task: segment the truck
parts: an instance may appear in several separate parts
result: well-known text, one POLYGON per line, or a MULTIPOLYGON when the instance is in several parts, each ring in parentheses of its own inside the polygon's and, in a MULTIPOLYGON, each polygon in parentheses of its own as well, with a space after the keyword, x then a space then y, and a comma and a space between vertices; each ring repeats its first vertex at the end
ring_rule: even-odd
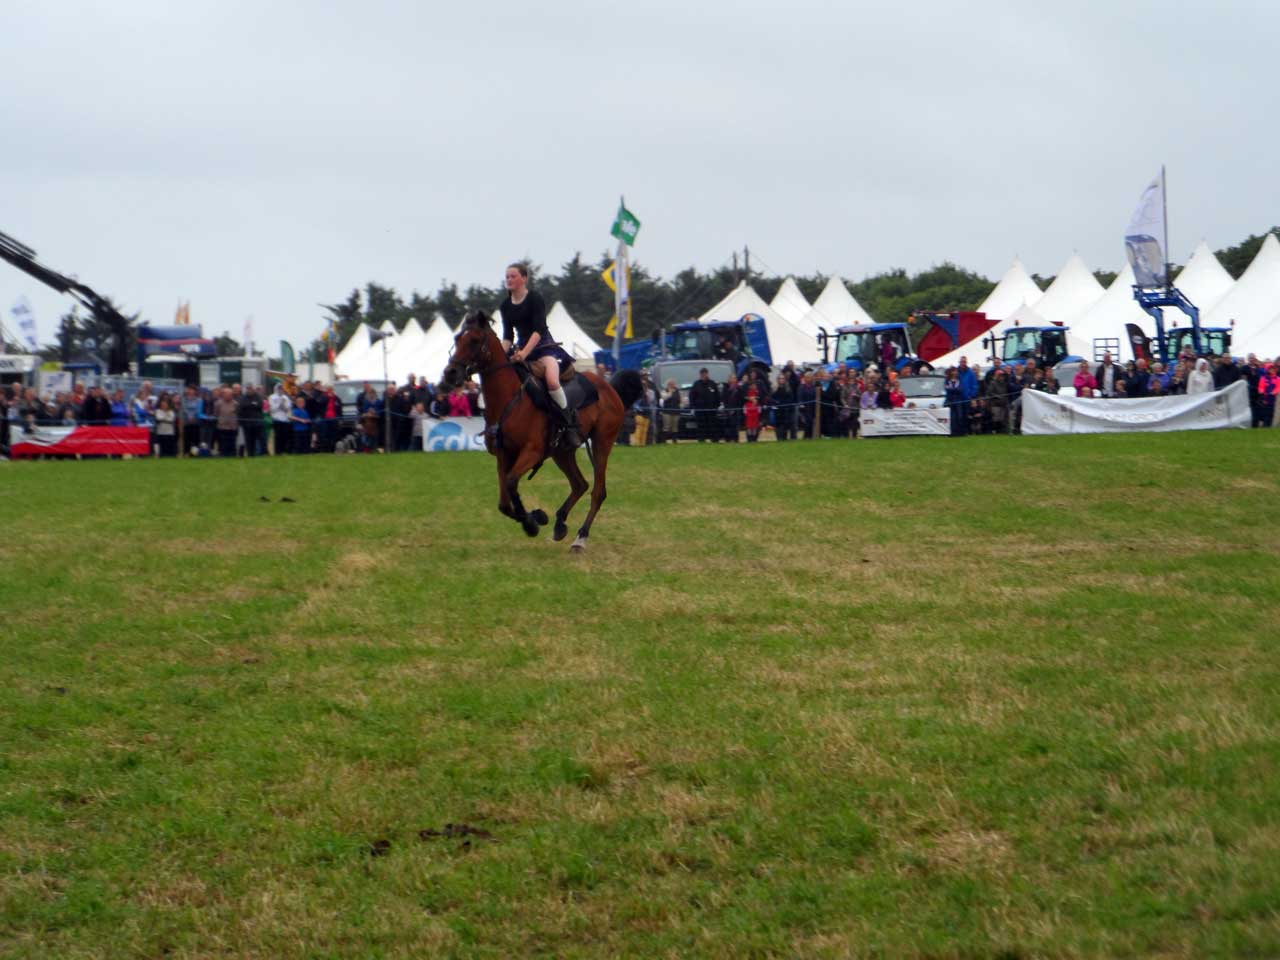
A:
POLYGON ((915 368, 923 362, 915 355, 908 326, 905 322, 855 325, 838 327, 832 334, 823 329, 819 335, 822 350, 824 366, 831 372, 841 363, 848 369, 861 370, 872 364, 881 365, 882 345, 886 342, 892 344, 894 351, 893 369, 900 371, 908 367, 915 368), (834 357, 828 357, 834 345, 834 357))
POLYGON ((736 321, 690 321, 678 324, 669 330, 657 329, 649 340, 639 340, 622 346, 616 363, 611 351, 603 350, 595 352, 594 359, 612 372, 616 369, 644 369, 661 360, 713 360, 728 361, 740 379, 746 379, 750 370, 756 369, 767 379, 773 363, 764 320, 756 314, 747 314, 736 321))

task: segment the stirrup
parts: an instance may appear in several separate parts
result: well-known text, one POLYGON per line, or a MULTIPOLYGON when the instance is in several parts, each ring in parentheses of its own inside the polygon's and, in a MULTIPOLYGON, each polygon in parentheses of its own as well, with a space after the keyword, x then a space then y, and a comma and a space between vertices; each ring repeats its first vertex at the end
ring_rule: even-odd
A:
POLYGON ((578 421, 575 410, 571 408, 559 408, 561 423, 560 437, 565 447, 574 448, 582 445, 583 441, 578 428, 578 421))

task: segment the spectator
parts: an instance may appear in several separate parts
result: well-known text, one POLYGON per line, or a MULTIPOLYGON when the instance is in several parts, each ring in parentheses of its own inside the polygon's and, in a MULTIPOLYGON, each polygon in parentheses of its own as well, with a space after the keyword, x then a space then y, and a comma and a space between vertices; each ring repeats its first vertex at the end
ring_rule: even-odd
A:
MULTIPOLYGON (((1003 433, 1009 430, 1009 388, 1007 371, 1003 366, 995 370, 991 381, 988 386, 987 405, 991 426, 991 432, 996 433, 1003 433)), ((1085 376, 1089 376, 1087 369, 1082 371, 1085 376)))
POLYGON ((104 426, 110 423, 111 417, 111 404, 102 386, 96 386, 91 388, 82 408, 82 422, 91 426, 104 426))
POLYGON ((752 443, 757 442, 760 431, 761 417, 761 407, 759 402, 758 391, 754 385, 748 389, 743 410, 743 419, 745 427, 747 442, 752 443))
POLYGON ((320 391, 320 422, 313 426, 317 437, 316 449, 323 452, 333 452, 337 446, 338 426, 344 412, 344 405, 331 384, 325 384, 320 391))
POLYGON ((1214 389, 1220 390, 1238 381, 1241 377, 1241 372, 1230 356, 1224 354, 1217 358, 1213 371, 1214 389))
POLYGON ((294 405, 290 415, 290 420, 292 424, 292 439, 291 452, 295 454, 308 454, 311 449, 311 431, 312 423, 308 407, 307 398, 300 393, 294 399, 294 405))
POLYGON ((1200 358, 1195 361, 1195 368, 1187 378, 1186 391, 1187 395, 1196 395, 1214 391, 1214 378, 1207 359, 1200 358))
MULTIPOLYGON (((398 389, 393 397, 392 416, 392 429, 396 451, 405 452, 410 448, 412 441, 414 394, 411 388, 405 386, 398 389)), ((461 399, 463 404, 466 405, 465 397, 460 386, 456 391, 461 399)))
POLYGON ((724 439, 728 442, 738 443, 740 439, 739 435, 742 419, 742 411, 745 401, 745 392, 739 383, 738 379, 735 375, 730 374, 726 383, 722 397, 724 409, 724 439))
POLYGON ((1093 389, 1103 397, 1113 397, 1115 393, 1115 383, 1125 376, 1124 369, 1117 364, 1113 362, 1112 356, 1108 350, 1093 373, 1094 382, 1093 389))
POLYGON ((277 383, 268 401, 268 407, 272 424, 272 438, 273 454, 278 456, 289 452, 289 438, 292 426, 291 417, 292 401, 285 391, 283 384, 277 383))
MULTIPOLYGON (((1086 364, 1081 363, 1078 370, 1073 379, 1073 386, 1078 397, 1093 397, 1094 393, 1098 388, 1098 382, 1096 376, 1090 372, 1086 364)), ((1118 378, 1113 380, 1112 389, 1114 393, 1115 383, 1124 382, 1118 378)))
POLYGON ((682 403, 681 394, 675 379, 668 379, 662 398, 662 438, 664 443, 668 437, 673 442, 678 441, 679 425, 679 413, 682 403))
POLYGON ((172 458, 176 456, 177 450, 177 416, 168 393, 159 398, 154 414, 155 432, 155 438, 160 457, 172 458))
POLYGON ((251 386, 243 391, 237 403, 237 417, 244 440, 244 455, 250 457, 258 456, 263 429, 262 422, 262 401, 255 387, 251 386))
POLYGON ((950 436, 963 436, 968 434, 968 422, 964 406, 964 394, 957 367, 948 367, 944 375, 944 388, 945 402, 950 414, 950 436))
POLYGON ((431 404, 429 411, 429 416, 438 419, 443 419, 450 416, 450 403, 446 391, 442 389, 437 389, 436 397, 431 404))
POLYGON ((692 386, 690 392, 690 404, 694 411, 697 423, 698 439, 700 443, 708 440, 715 442, 719 440, 716 419, 716 412, 720 404, 720 393, 718 385, 711 379, 708 369, 704 367, 699 371, 699 378, 692 386))
POLYGON ((1275 419, 1277 400, 1280 395, 1280 370, 1275 362, 1265 367, 1261 367, 1257 379, 1257 409, 1254 415, 1253 422, 1253 427, 1271 427, 1275 419))
POLYGON ((1131 398, 1139 398, 1148 396, 1150 391, 1150 383, 1151 375, 1146 358, 1138 358, 1135 362, 1134 372, 1125 380, 1125 395, 1131 398))
MULTIPOLYGON (((154 428, 152 399, 140 389, 129 404, 130 410, 130 416, 134 425, 140 427, 154 428)), ((143 390, 149 386, 149 382, 143 384, 143 390)))
POLYGON ((112 394, 110 406, 110 425, 114 427, 125 427, 130 425, 130 411, 125 399, 124 391, 118 389, 112 394))
POLYGON ((783 441, 793 439, 796 434, 796 416, 795 397, 788 374, 784 371, 777 377, 777 385, 771 395, 776 440, 783 441))
POLYGON ((478 385, 474 380, 468 379, 464 384, 464 389, 468 402, 471 416, 477 417, 482 416, 483 412, 482 395, 480 394, 478 385))
POLYGON ((471 408, 462 386, 459 385, 454 387, 452 391, 448 396, 448 416, 453 417, 467 417, 471 416, 471 408))
POLYGON ((410 416, 412 421, 410 450, 422 451, 424 447, 424 423, 427 417, 425 405, 419 401, 414 403, 410 416))
POLYGON ((222 457, 234 457, 236 452, 236 444, 238 429, 238 416, 239 406, 234 396, 232 388, 224 386, 219 392, 219 396, 214 403, 214 413, 217 437, 218 455, 222 457))
POLYGON ((902 391, 898 380, 895 378, 891 383, 889 391, 890 408, 895 409, 902 408, 905 404, 905 396, 902 391))

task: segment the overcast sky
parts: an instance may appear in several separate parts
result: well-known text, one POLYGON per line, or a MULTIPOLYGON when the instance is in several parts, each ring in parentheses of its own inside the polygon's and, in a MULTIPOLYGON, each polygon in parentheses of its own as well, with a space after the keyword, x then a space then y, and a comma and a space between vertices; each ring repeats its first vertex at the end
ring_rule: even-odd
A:
MULTIPOLYGON (((689 265, 712 270, 748 243, 757 267, 773 273, 836 273, 853 280, 899 265, 913 271, 948 259, 997 279, 1017 253, 1034 273, 1053 274, 1074 250, 1097 269, 1120 269, 1123 229, 1142 189, 1163 163, 1168 164, 1172 256, 1183 261, 1201 236, 1220 248, 1279 221, 1280 99, 1275 67, 1280 5, 1273 2, 1012 4, 1005 2, 752 3, 424 2, 259 0, 5 0, 0 6, 0 122, 4 192, 0 228, 37 250, 43 263, 77 277, 152 322, 169 323, 181 298, 208 335, 240 332, 252 313, 256 340, 273 351, 280 337, 304 346, 322 330, 321 308, 369 280, 430 293, 443 281, 497 285, 506 262, 526 256, 553 269, 579 251, 593 259, 606 248, 619 193, 643 223, 634 256, 663 277, 689 265)), ((23 295, 32 301, 46 343, 71 302, 0 262, 0 308, 23 295)))

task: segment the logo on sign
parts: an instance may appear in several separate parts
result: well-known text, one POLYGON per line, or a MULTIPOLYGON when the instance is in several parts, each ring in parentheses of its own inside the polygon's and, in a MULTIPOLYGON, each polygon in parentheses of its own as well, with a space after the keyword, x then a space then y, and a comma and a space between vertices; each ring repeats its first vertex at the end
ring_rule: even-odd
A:
POLYGON ((460 422, 445 420, 435 425, 427 435, 424 444, 424 449, 429 452, 454 452, 484 449, 482 435, 469 433, 460 422))

